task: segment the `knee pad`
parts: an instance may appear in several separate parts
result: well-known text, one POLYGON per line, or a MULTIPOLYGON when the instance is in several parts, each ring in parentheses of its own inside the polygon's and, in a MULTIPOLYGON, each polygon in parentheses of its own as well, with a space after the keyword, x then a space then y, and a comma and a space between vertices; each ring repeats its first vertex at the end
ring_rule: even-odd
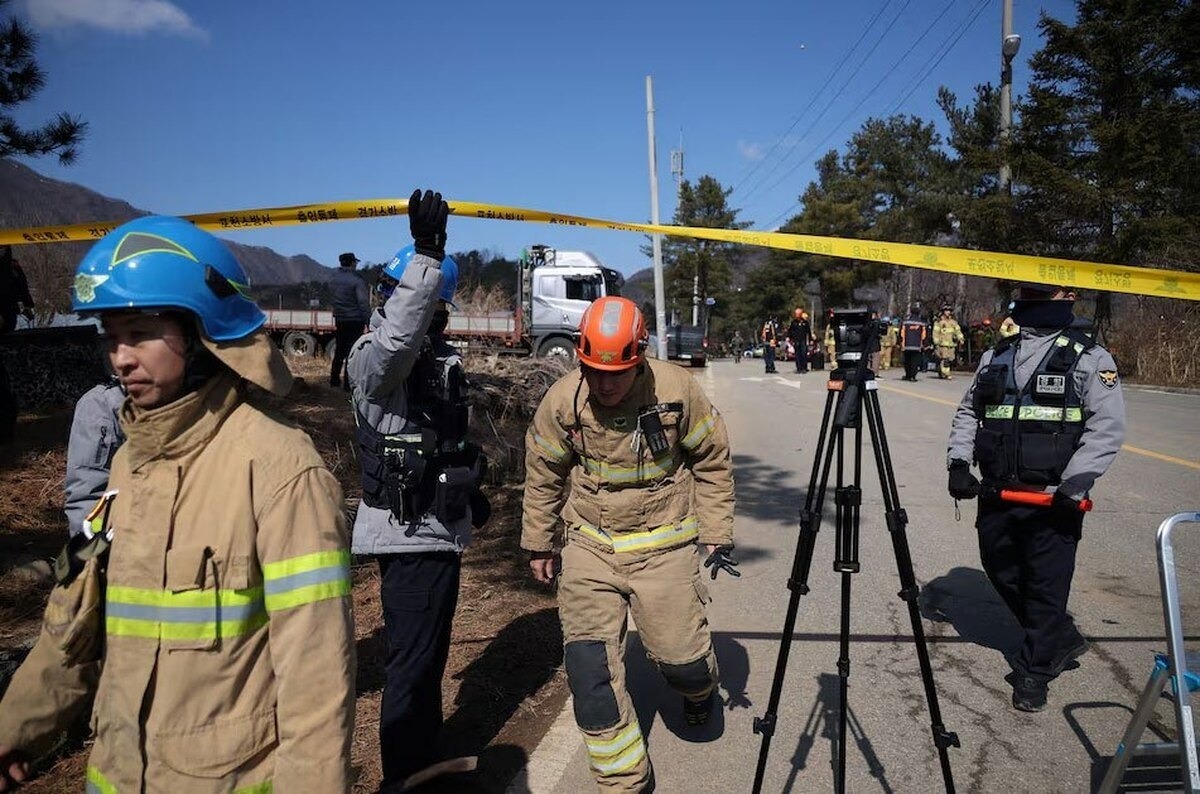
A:
POLYGON ((577 724, 581 729, 591 731, 604 730, 616 726, 621 719, 612 683, 605 642, 598 640, 569 641, 564 647, 564 660, 569 685, 573 698, 573 706, 577 724))
POLYGON ((670 686, 685 695, 706 695, 715 683, 714 676, 710 670, 709 661, 710 653, 696 660, 683 664, 671 664, 663 662, 658 663, 659 669, 670 686))

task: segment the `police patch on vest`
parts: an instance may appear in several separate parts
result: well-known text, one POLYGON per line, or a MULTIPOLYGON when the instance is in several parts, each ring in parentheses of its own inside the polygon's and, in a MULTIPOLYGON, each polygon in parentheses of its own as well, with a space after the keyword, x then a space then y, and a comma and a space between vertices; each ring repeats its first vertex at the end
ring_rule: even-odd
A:
POLYGON ((1114 370, 1100 370, 1096 372, 1099 379, 1106 388, 1111 389, 1115 388, 1118 382, 1118 373, 1114 370))
POLYGON ((1038 374, 1036 378, 1035 392, 1039 394, 1054 394, 1061 395, 1065 393, 1066 385, 1066 380, 1064 375, 1058 375, 1038 374))

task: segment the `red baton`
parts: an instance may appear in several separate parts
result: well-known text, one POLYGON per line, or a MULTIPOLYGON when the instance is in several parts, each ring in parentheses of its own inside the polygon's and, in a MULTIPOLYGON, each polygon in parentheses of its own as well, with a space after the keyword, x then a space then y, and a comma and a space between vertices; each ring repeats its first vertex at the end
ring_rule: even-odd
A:
MULTIPOLYGON (((1000 497, 1002 501, 1049 508, 1053 502, 1053 493, 1013 490, 1000 490, 1000 497)), ((1093 504, 1092 500, 1086 498, 1078 501, 1078 507, 1081 512, 1088 512, 1092 510, 1093 504)))

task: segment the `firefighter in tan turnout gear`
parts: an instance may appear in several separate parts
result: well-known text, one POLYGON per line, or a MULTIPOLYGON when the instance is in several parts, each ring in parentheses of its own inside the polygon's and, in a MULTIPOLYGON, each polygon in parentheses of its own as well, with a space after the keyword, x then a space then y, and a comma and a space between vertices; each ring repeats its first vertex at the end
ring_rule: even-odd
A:
POLYGON ((90 725, 94 736, 86 775, 88 792, 344 792, 350 786, 350 742, 354 712, 354 629, 351 618, 350 574, 341 489, 303 430, 271 416, 248 383, 282 396, 293 382, 281 355, 261 327, 267 318, 245 294, 248 279, 223 243, 180 218, 142 217, 112 230, 88 252, 75 275, 73 309, 99 316, 106 333, 110 361, 128 396, 119 413, 126 439, 113 459, 108 489, 60 558, 40 637, 0 701, 0 792, 27 776, 26 760, 43 755, 95 696, 90 725))
POLYGON ((583 316, 577 351, 581 367, 551 386, 526 436, 527 460, 521 546, 530 552, 534 578, 548 584, 556 575, 555 548, 562 548, 558 600, 565 644, 564 659, 576 716, 599 788, 605 791, 647 791, 653 788, 653 773, 636 715, 625 686, 624 642, 629 609, 645 648, 668 684, 683 695, 683 709, 689 725, 704 725, 716 701, 717 667, 705 610, 709 597, 700 576, 700 545, 714 579, 719 568, 738 576, 731 558, 734 493, 729 445, 724 422, 689 373, 671 364, 645 359, 647 333, 640 309, 626 298, 602 297, 583 316))

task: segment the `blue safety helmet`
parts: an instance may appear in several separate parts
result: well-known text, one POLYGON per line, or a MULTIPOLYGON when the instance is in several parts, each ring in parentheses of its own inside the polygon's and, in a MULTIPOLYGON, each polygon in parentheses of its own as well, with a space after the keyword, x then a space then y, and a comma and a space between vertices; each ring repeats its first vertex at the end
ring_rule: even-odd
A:
MULTIPOLYGON (((442 260, 440 269, 443 276, 442 285, 438 297, 452 306, 458 280, 458 266, 454 259, 448 255, 442 260)), ((384 268, 383 273, 394 281, 399 282, 416 253, 413 245, 409 245, 399 250, 396 254, 384 268)), ((390 295, 395 286, 390 284, 385 287, 381 284, 377 289, 385 298, 390 295)))
POLYGON ((265 323, 266 316, 249 296, 249 278, 229 249, 213 235, 178 217, 148 216, 132 220, 112 230, 89 250, 76 269, 72 295, 72 310, 81 314, 126 310, 178 309, 188 310, 198 318, 203 335, 216 343, 248 337, 265 323))

